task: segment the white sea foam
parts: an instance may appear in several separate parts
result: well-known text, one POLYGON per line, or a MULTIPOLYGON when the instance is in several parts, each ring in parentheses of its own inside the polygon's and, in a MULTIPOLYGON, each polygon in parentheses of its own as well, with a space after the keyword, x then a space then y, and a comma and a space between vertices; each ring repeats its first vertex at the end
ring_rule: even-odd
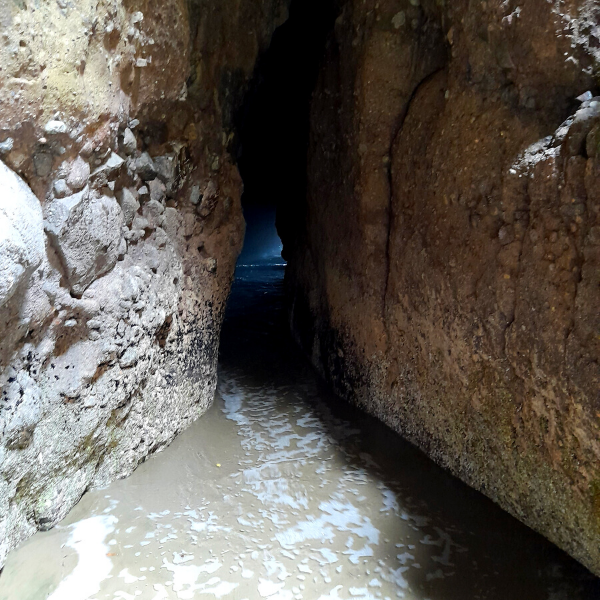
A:
POLYGON ((61 582, 56 590, 49 596, 47 600, 86 600, 100 591, 100 583, 108 577, 113 567, 112 562, 108 556, 109 548, 104 541, 108 535, 114 531, 114 525, 118 521, 116 517, 108 515, 89 518, 78 522, 73 525, 71 534, 66 545, 76 551, 78 555, 78 562, 74 570, 61 582))

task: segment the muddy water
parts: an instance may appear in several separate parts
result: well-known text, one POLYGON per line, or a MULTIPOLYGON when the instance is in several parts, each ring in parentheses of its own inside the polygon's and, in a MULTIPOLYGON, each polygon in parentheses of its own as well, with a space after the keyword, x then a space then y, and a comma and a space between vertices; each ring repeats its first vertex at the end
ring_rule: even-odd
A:
POLYGON ((383 426, 331 397, 289 342, 281 309, 281 269, 273 268, 240 268, 223 333, 218 393, 213 408, 164 451, 148 460, 129 478, 86 495, 63 523, 50 532, 37 534, 11 555, 0 578, 0 600, 130 600, 138 598, 153 600, 210 598, 290 600, 392 599, 445 600, 590 600, 600 598, 600 583, 561 552, 447 474, 383 426))

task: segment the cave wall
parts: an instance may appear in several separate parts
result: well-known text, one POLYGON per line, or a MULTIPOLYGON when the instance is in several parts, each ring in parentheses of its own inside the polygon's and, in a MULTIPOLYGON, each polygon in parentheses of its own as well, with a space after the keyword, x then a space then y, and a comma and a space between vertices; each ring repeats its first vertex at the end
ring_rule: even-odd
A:
POLYGON ((215 388, 217 350, 222 316, 244 230, 240 201, 241 180, 229 154, 232 116, 240 102, 259 53, 268 45, 272 32, 286 18, 287 0, 163 0, 20 1, 0 2, 0 484, 0 569, 9 550, 38 529, 48 529, 61 519, 88 488, 128 475, 149 453, 159 450, 210 406, 215 388))
POLYGON ((375 414, 463 480, 600 574, 600 98, 596 98, 600 52, 600 6, 591 0, 545 1, 350 0, 342 3, 312 101, 307 200, 300 210, 294 207, 297 226, 281 232, 289 262, 286 278, 292 328, 298 341, 337 392, 375 414))

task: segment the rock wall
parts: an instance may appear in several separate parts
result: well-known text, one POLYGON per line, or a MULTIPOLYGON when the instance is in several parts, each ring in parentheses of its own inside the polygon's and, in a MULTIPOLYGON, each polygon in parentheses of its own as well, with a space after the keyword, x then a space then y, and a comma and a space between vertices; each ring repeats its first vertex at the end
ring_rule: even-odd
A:
POLYGON ((297 339, 336 391, 374 413, 448 469, 600 574, 600 146, 600 98, 595 98, 600 61, 600 6, 591 0, 527 1, 347 0, 337 20, 312 104, 307 201, 297 228, 281 231, 290 261, 287 276, 292 325, 297 339))
POLYGON ((258 55, 287 13, 287 0, 164 0, 96 0, 32 2, 0 2, 0 445, 0 568, 9 550, 30 534, 56 524, 88 488, 129 474, 148 454, 165 446, 211 403, 215 386, 217 349, 222 315, 244 229, 240 203, 241 181, 228 153, 233 111, 239 103, 258 55))

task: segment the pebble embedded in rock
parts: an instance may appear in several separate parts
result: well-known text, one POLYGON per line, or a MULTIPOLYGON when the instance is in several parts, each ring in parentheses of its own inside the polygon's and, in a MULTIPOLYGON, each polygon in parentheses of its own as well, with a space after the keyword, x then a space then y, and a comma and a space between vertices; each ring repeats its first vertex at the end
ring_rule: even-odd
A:
POLYGON ((157 174, 156 168, 152 159, 148 153, 144 151, 135 161, 135 167, 138 174, 144 181, 148 181, 156 178, 157 174))
POLYGON ((67 133, 67 127, 65 123, 61 121, 57 120, 50 120, 44 128, 44 132, 48 135, 57 135, 67 133))
POLYGON ((163 183, 167 184, 173 181, 176 175, 176 161, 174 155, 167 155, 163 156, 159 156, 153 159, 154 164, 157 172, 158 177, 163 183))
POLYGON ((201 199, 200 188, 198 185, 194 185, 191 190, 190 195, 190 201, 193 205, 197 205, 200 201, 201 199))
POLYGON ((39 152, 34 155, 33 160, 35 172, 37 176, 43 178, 48 176, 52 172, 53 162, 53 158, 51 154, 47 152, 39 152))
POLYGON ((121 146, 124 152, 127 156, 134 154, 137 149, 137 141, 135 136, 130 128, 126 128, 124 132, 121 146))
POLYGON ((8 138, 2 142, 0 142, 0 154, 6 154, 12 151, 14 144, 14 140, 10 137, 8 138))
POLYGON ((166 188, 164 184, 160 179, 156 178, 148 183, 149 191, 150 195, 150 199, 159 202, 163 202, 166 196, 166 188))
POLYGON ((55 197, 58 198, 63 198, 71 193, 71 190, 64 179, 59 179, 54 182, 53 188, 55 197))
POLYGON ((129 188, 123 188, 117 196, 119 202, 124 216, 124 221, 127 226, 130 226, 140 207, 140 205, 136 197, 129 188))
POLYGON ((90 175, 90 165, 80 156, 78 156, 72 163, 70 167, 66 182, 69 187, 75 191, 79 191, 83 189, 88 182, 90 175))

